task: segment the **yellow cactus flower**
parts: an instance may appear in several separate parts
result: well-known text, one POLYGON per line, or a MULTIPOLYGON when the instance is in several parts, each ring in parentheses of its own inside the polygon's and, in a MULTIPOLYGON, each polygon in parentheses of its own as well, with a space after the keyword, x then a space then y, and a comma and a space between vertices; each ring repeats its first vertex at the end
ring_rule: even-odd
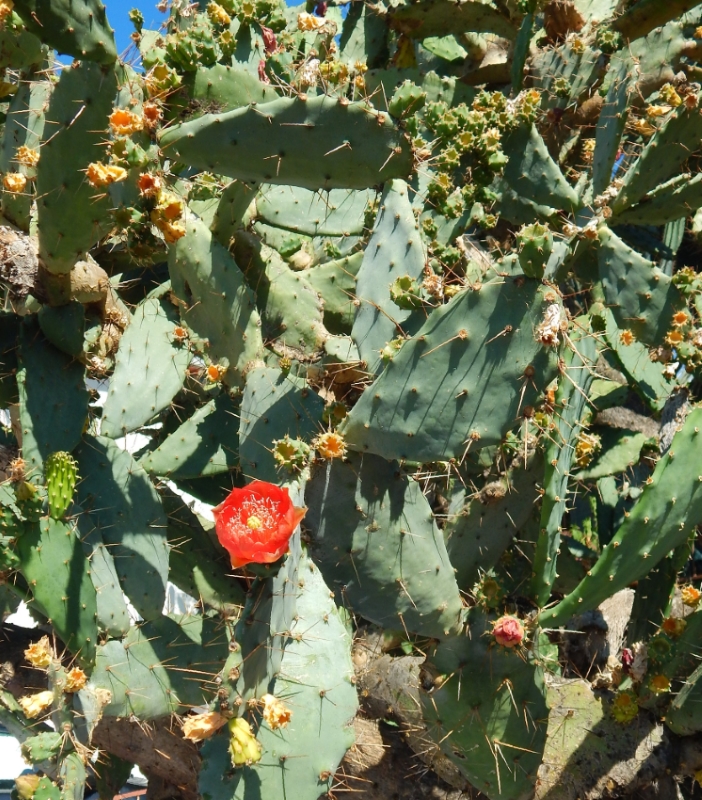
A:
POLYGON ((161 232, 167 244, 173 244, 186 234, 186 229, 182 222, 176 221, 161 220, 160 222, 154 224, 161 232))
POLYGON ((324 459, 331 460, 335 458, 344 458, 346 454, 347 450, 344 437, 340 434, 334 431, 330 431, 320 435, 316 438, 313 444, 319 456, 324 459))
POLYGON ((51 647, 48 636, 44 636, 39 641, 34 642, 25 649, 24 654, 25 660, 34 667, 44 669, 49 666, 53 657, 53 653, 51 647))
POLYGON ((83 670, 77 666, 68 671, 66 678, 66 683, 64 689, 65 693, 74 693, 80 691, 87 684, 87 677, 83 670))
POLYGON ((14 3, 13 0, 0 0, 0 22, 4 22, 5 19, 11 14, 14 7, 14 3))
POLYGON ((646 109, 646 113, 649 118, 656 118, 664 116, 672 110, 670 106, 666 105, 656 105, 650 104, 646 109))
POLYGON ((632 344, 636 341, 635 337, 632 331, 627 329, 621 331, 619 337, 620 343, 626 346, 630 346, 632 344))
POLYGON ((658 694, 664 693, 670 691, 670 680, 662 673, 651 678, 649 684, 652 691, 658 694))
POLYGON ((133 112, 126 109, 117 109, 109 116, 109 123, 113 133, 120 136, 127 135, 137 132, 143 129, 144 125, 144 121, 143 117, 133 112))
POLYGON ((230 753, 234 767, 253 764, 260 761, 262 753, 262 747, 254 735, 248 722, 242 718, 235 718, 229 721, 230 741, 230 753))
POLYGON ((183 216, 184 206, 183 201, 175 195, 167 192, 161 192, 158 197, 158 201, 156 209, 152 213, 152 222, 154 213, 160 218, 170 220, 175 220, 179 219, 183 216))
POLYGON ((681 596, 683 604, 692 608, 696 608, 699 604, 702 597, 702 592, 692 585, 688 585, 681 588, 681 596))
POLYGON ((679 637, 685 629, 687 624, 685 619, 672 617, 667 617, 663 622, 661 627, 664 633, 673 638, 679 637))
POLYGON ((21 145, 17 150, 16 157, 17 162, 23 166, 28 167, 35 167, 39 160, 40 154, 37 149, 30 148, 25 145, 21 145))
POLYGON ((207 13, 212 23, 224 26, 229 26, 231 23, 231 17, 222 6, 215 2, 210 2, 207 6, 207 13))
POLYGON ((327 21, 325 18, 316 16, 307 12, 298 13, 297 24, 298 31, 314 31, 319 29, 325 25, 327 21))
POLYGON ((287 726, 291 719, 292 713, 288 707, 280 700, 271 694, 266 694, 261 699, 264 704, 263 715, 265 721, 272 730, 287 726))
POLYGON ((20 173, 6 173, 3 177, 3 186, 8 192, 15 193, 20 193, 25 190, 27 182, 27 177, 20 173))
POLYGON ((95 188, 100 188, 113 183, 124 181, 127 177, 127 170, 121 167, 109 164, 104 164, 100 162, 94 162, 89 164, 86 172, 89 184, 95 188))
POLYGON ((638 705, 636 695, 630 690, 618 692, 613 701, 611 707, 612 715, 616 721, 622 724, 626 724, 632 721, 638 715, 638 705))
POLYGON ((686 311, 681 310, 675 313, 672 318, 672 322, 673 326, 677 327, 681 327, 688 323, 690 318, 686 311))
POLYGON ((54 698, 53 691, 46 690, 41 692, 19 698, 18 702, 27 718, 32 719, 37 717, 51 706, 54 698))
POLYGON ((218 713, 213 711, 194 715, 189 717, 184 720, 182 728, 184 738, 194 742, 198 742, 210 738, 213 734, 227 723, 227 718, 218 713))

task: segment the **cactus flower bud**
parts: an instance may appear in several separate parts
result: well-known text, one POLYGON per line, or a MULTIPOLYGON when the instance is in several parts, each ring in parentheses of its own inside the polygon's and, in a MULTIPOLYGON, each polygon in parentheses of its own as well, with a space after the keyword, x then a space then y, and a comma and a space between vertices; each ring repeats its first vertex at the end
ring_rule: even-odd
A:
POLYGON ((492 632, 498 644, 510 648, 518 646, 523 642, 525 634, 523 625, 517 618, 510 616, 502 616, 494 624, 492 632))
POLYGON ((221 504, 213 509, 216 533, 221 544, 229 552, 233 567, 240 567, 248 563, 274 563, 288 550, 289 539, 306 512, 306 508, 296 508, 289 497, 288 490, 263 481, 255 481, 244 488, 235 488, 221 504))
POLYGON ((38 774, 34 773, 35 774, 29 774, 21 775, 15 779, 15 792, 19 800, 31 800, 38 788, 41 778, 38 774))
POLYGON ((232 762, 235 767, 252 764, 257 762, 261 759, 262 751, 261 745, 254 735, 248 722, 242 718, 236 718, 229 721, 229 728, 231 736, 230 743, 230 751, 232 762))

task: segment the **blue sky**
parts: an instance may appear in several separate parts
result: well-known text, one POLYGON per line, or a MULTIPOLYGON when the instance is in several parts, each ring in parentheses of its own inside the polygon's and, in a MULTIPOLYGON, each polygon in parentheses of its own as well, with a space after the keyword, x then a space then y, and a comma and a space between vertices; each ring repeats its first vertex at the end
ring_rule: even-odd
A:
POLYGON ((144 16, 144 28, 157 29, 165 17, 156 10, 156 0, 106 0, 105 4, 109 21, 115 32, 117 51, 121 54, 131 43, 130 36, 134 28, 128 17, 129 11, 133 8, 138 8, 144 16))

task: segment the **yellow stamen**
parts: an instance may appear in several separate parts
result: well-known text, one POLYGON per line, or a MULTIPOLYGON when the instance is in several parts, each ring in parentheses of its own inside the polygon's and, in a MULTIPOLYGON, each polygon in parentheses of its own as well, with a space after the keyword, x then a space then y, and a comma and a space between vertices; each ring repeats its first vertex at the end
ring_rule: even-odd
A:
POLYGON ((253 530, 259 530, 262 526, 262 522, 260 518, 255 515, 251 515, 248 519, 246 523, 247 527, 253 530))

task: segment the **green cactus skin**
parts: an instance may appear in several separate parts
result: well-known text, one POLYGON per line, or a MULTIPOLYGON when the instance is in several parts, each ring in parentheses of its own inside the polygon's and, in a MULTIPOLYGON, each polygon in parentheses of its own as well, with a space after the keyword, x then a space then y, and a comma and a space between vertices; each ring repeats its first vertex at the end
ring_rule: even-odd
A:
POLYGON ((700 712, 702 708, 702 666, 698 666, 686 681, 683 687, 673 700, 665 715, 666 725, 676 734, 686 736, 698 733, 702 728, 700 712))
POLYGON ((531 278, 543 278, 545 267, 553 248, 553 237, 547 225, 543 225, 538 222, 522 227, 516 236, 519 246, 519 262, 525 275, 531 278))
POLYGON ((60 451, 48 455, 44 465, 50 514, 55 519, 60 520, 70 506, 73 498, 77 476, 76 460, 68 453, 60 451))
POLYGON ((239 399, 224 391, 200 408, 167 437, 157 448, 143 457, 140 462, 146 473, 178 479, 196 478, 236 470, 239 465, 239 399))
POLYGON ((534 125, 521 125, 505 135, 501 146, 509 160, 504 168, 502 176, 495 181, 494 188, 497 193, 508 193, 517 208, 511 208, 509 213, 498 205, 502 213, 514 222, 532 223, 535 216, 552 215, 555 209, 575 210, 579 207, 580 201, 577 194, 564 177, 558 165, 551 157, 541 135, 534 125))
POLYGON ((426 666, 436 688, 420 693, 420 699, 429 735, 471 783, 491 800, 516 799, 530 796, 545 745, 548 712, 541 660, 536 649, 523 653, 497 645, 491 635, 490 619, 473 608, 468 620, 470 636, 451 637, 430 650, 426 666))
POLYGON ((183 707, 195 707, 207 702, 209 692, 206 685, 220 668, 226 656, 227 643, 224 629, 214 620, 187 614, 181 619, 164 616, 138 627, 132 627, 124 639, 110 641, 98 648, 95 667, 88 685, 77 694, 82 705, 88 705, 94 689, 107 689, 112 694, 109 703, 104 706, 103 714, 110 717, 127 717, 133 714, 139 719, 146 720, 172 713, 183 707))
POLYGON ((516 38, 516 30, 512 23, 503 15, 490 6, 482 3, 471 3, 455 7, 439 0, 423 0, 417 3, 405 2, 389 4, 390 24, 397 31, 419 39, 434 36, 440 36, 468 31, 490 32, 510 40, 516 38))
POLYGON ((322 429, 323 401, 309 389, 304 380, 283 374, 280 370, 272 368, 257 368, 248 374, 241 407, 241 424, 239 438, 241 469, 247 478, 279 483, 278 463, 273 456, 271 443, 286 436, 310 442, 322 429))
POLYGON ((690 556, 691 546, 689 542, 685 542, 669 554, 637 584, 631 616, 627 631, 627 642, 629 647, 638 642, 649 640, 659 628, 663 620, 670 612, 678 575, 685 565, 690 556))
POLYGON ((80 755, 75 751, 67 754, 62 760, 59 774, 61 782, 61 800, 82 800, 84 792, 87 775, 86 767, 80 755))
POLYGON ((612 28, 618 31, 626 38, 632 40, 645 36, 656 27, 662 26, 669 21, 687 12, 697 4, 692 0, 673 0, 669 3, 662 5, 654 0, 641 0, 628 8, 626 12, 615 19, 612 23, 612 28))
POLYGON ((581 40, 578 47, 572 42, 566 42, 555 47, 541 50, 532 58, 530 63, 535 87, 547 92, 542 103, 547 108, 566 108, 570 105, 581 102, 588 94, 592 85, 596 83, 605 66, 601 52, 596 48, 586 44, 581 40), (554 96, 554 85, 559 79, 568 83, 568 94, 563 98, 554 96))
POLYGON ((687 540, 691 529, 702 519, 702 482, 698 477, 699 430, 702 426, 702 410, 698 409, 689 414, 682 428, 675 436, 669 452, 661 458, 641 497, 589 573, 575 590, 554 607, 540 613, 540 624, 545 627, 557 627, 566 623, 572 615, 592 609, 607 597, 645 575, 670 551, 687 540))
POLYGON ((28 317, 21 325, 19 343, 19 371, 17 376, 20 398, 20 418, 22 425, 23 457, 31 469, 40 469, 42 463, 51 453, 59 451, 71 452, 79 442, 87 417, 88 396, 85 387, 84 379, 85 369, 79 362, 73 361, 46 341, 32 317, 28 317))
POLYGON ((90 576, 96 592, 98 630, 116 638, 126 635, 130 627, 130 618, 119 579, 116 564, 109 547, 104 542, 100 532, 91 521, 90 516, 86 514, 78 514, 76 519, 84 553, 90 564, 90 576))
POLYGON ((110 202, 104 191, 102 198, 96 200, 97 191, 85 180, 85 171, 90 163, 101 161, 104 154, 104 138, 117 86, 115 72, 90 62, 84 62, 71 69, 63 70, 59 82, 53 90, 46 115, 36 180, 39 254, 48 270, 55 274, 66 274, 112 226, 108 213, 110 202), (83 224, 76 225, 76 220, 81 220, 83 224))
MULTIPOLYGON (((301 800, 315 800, 332 786, 335 770, 355 738, 350 724, 358 707, 349 650, 349 634, 317 567, 304 554, 299 561, 298 579, 287 587, 285 593, 293 597, 297 615, 290 628, 279 665, 279 673, 268 689, 292 710, 292 718, 287 727, 273 731, 262 721, 255 733, 263 748, 262 759, 257 764, 232 771, 227 736, 218 735, 206 742, 202 748, 203 764, 198 787, 204 798, 248 800, 253 786, 259 797, 286 797, 294 786, 295 797, 301 800)), ((280 606, 283 602, 282 593, 274 600, 280 606)), ((266 647, 258 647, 259 653, 265 653, 266 647)), ((242 664, 245 671, 248 660, 242 664)))
POLYGON ((191 357, 187 344, 179 340, 173 333, 179 321, 176 308, 165 299, 148 298, 135 309, 129 326, 121 338, 114 372, 111 379, 104 407, 100 431, 103 436, 117 438, 145 424, 169 405, 182 386, 191 357))
POLYGON ((557 558, 559 551, 563 517, 567 507, 569 475, 575 458, 575 448, 581 429, 582 419, 587 407, 587 399, 593 377, 597 354, 596 339, 587 329, 579 326, 587 324, 587 320, 579 318, 568 349, 563 356, 564 368, 560 378, 554 406, 554 428, 549 431, 544 454, 545 464, 540 529, 532 564, 533 574, 531 585, 531 594, 541 608, 548 602, 557 574, 557 558))
POLYGON ((200 337, 209 341, 209 355, 213 361, 228 359, 229 366, 223 378, 227 383, 235 385, 242 381, 242 374, 250 363, 261 355, 262 347, 259 315, 255 308, 254 295, 246 285, 243 275, 226 249, 213 239, 212 234, 200 220, 187 220, 187 233, 169 251, 169 269, 174 294, 180 301, 181 318, 200 337))
POLYGON ((73 357, 79 357, 83 352, 85 332, 85 310, 82 304, 76 301, 72 301, 64 305, 56 307, 43 305, 36 316, 43 334, 50 343, 66 354, 73 357))
POLYGON ((630 92, 633 88, 634 76, 638 74, 632 60, 621 58, 611 65, 608 74, 609 86, 598 122, 596 132, 596 142, 593 163, 592 191, 595 197, 600 194, 610 185, 612 169, 615 162, 628 117, 629 110, 630 92))
POLYGON ((48 730, 42 732, 25 739, 22 743, 22 755, 30 764, 37 764, 48 761, 56 761, 62 750, 63 740, 61 733, 48 730))
POLYGON ((391 178, 407 176, 411 170, 411 150, 409 143, 388 117, 382 118, 364 104, 318 96, 310 99, 283 98, 253 107, 242 108, 219 115, 206 115, 196 120, 174 126, 161 136, 160 147, 169 157, 184 160, 194 166, 242 180, 294 185, 309 189, 332 188, 365 189, 391 178))
POLYGON ((662 344, 671 324, 673 314, 684 306, 683 300, 670 278, 657 267, 630 247, 606 226, 601 226, 598 231, 599 244, 598 259, 600 276, 606 299, 618 324, 621 329, 630 329, 638 341, 650 345, 662 344))
POLYGON ((40 780, 36 790, 33 795, 32 800, 60 800, 61 796, 60 789, 48 777, 43 776, 40 780))
POLYGON ((365 617, 382 626, 416 631, 429 637, 444 637, 457 629, 461 607, 461 600, 443 540, 431 516, 430 509, 417 484, 401 475, 396 462, 388 462, 376 456, 355 454, 346 461, 317 466, 307 487, 306 500, 309 508, 305 523, 312 529, 314 540, 311 552, 330 586, 365 617))
POLYGON ((647 347, 638 341, 627 343, 622 339, 621 332, 616 323, 613 313, 610 309, 606 309, 602 315, 604 322, 604 333, 606 341, 615 357, 619 367, 630 382, 632 386, 652 409, 657 410, 662 409, 675 384, 664 375, 664 365, 651 361, 647 347))
POLYGON ((376 192, 372 190, 354 190, 334 189, 322 195, 300 187, 286 186, 263 185, 256 201, 257 218, 264 222, 281 228, 310 236, 349 236, 362 233, 364 226, 364 217, 367 205, 375 198, 376 192))
POLYGON ((683 103, 669 115, 655 134, 649 139, 638 158, 634 162, 626 174, 621 190, 612 203, 612 211, 615 220, 623 211, 637 203, 658 186, 666 182, 676 175, 689 156, 690 151, 696 149, 702 133, 702 120, 697 107, 689 108, 683 103), (666 158, 660 157, 663 152, 666 158))
POLYGON ((195 71, 190 73, 185 77, 184 84, 191 98, 201 103, 217 105, 223 112, 247 106, 276 100, 279 96, 274 88, 263 83, 249 71, 239 66, 218 63, 209 67, 201 66, 195 71))
POLYGON ((113 32, 106 18, 105 7, 100 0, 33 0, 16 0, 15 7, 29 30, 58 51, 74 57, 104 64, 111 64, 116 60, 117 55, 113 32))
MULTIPOLYGON (((262 696, 273 688, 276 680, 281 674, 281 665, 289 635, 296 618, 298 593, 293 589, 303 577, 299 569, 302 552, 299 533, 295 532, 290 540, 289 551, 279 564, 263 565, 259 568, 261 575, 255 579, 247 595, 247 600, 234 633, 236 644, 232 649, 224 665, 223 672, 229 691, 229 702, 236 703, 238 696, 247 701, 262 696)), ((293 499, 300 490, 293 490, 293 499)))
MULTIPOLYGON (((0 172, 18 172, 30 179, 36 178, 36 167, 17 164, 16 160, 18 148, 23 146, 38 152, 44 127, 46 109, 52 88, 52 84, 44 80, 33 80, 35 74, 29 73, 11 100, 0 152, 0 172)), ((4 217, 24 231, 29 231, 31 204, 33 200, 30 183, 23 193, 13 193, 3 190, 2 195, 1 210, 4 217)))
POLYGON ((235 608, 244 605, 245 595, 240 585, 231 579, 231 568, 227 554, 217 544, 211 531, 206 531, 197 516, 184 504, 183 500, 174 494, 163 493, 162 497, 168 521, 168 540, 171 547, 169 558, 169 580, 189 595, 230 616, 235 608))
POLYGON ((18 539, 17 550, 22 574, 31 588, 34 602, 40 611, 51 621, 54 628, 68 649, 77 656, 78 662, 87 667, 94 662, 97 642, 96 609, 96 592, 90 577, 90 566, 84 554, 73 524, 45 517, 34 523, 27 523, 24 532, 18 539))
POLYGON ((387 182, 372 235, 365 252, 362 264, 357 276, 356 287, 358 306, 352 332, 352 336, 370 373, 378 373, 381 363, 380 352, 387 342, 404 333, 413 334, 425 319, 425 313, 400 308, 391 299, 389 288, 394 279, 405 276, 421 281, 425 264, 425 253, 409 197, 407 184, 401 180, 387 182))
POLYGON ((494 566, 515 537, 522 538, 522 529, 529 519, 539 496, 536 482, 541 483, 543 472, 543 457, 538 453, 533 453, 525 466, 520 455, 521 464, 512 467, 498 482, 497 495, 488 497, 483 492, 476 498, 472 488, 460 492, 450 507, 444 535, 450 561, 456 572, 456 579, 461 590, 469 591, 478 580, 481 573, 494 566))
POLYGON ((538 401, 538 386, 545 388, 556 375, 555 350, 536 341, 534 333, 541 321, 546 307, 544 296, 556 297, 538 283, 521 278, 483 285, 478 291, 466 290, 433 312, 411 341, 405 343, 370 389, 363 394, 344 424, 343 431, 351 448, 393 458, 432 462, 455 457, 460 460, 470 442, 476 449, 498 443, 504 434, 513 427, 521 412, 538 401), (534 374, 534 382, 523 377, 526 369, 534 374))
POLYGON ((252 290, 256 293, 258 310, 261 316, 262 334, 266 340, 275 340, 280 354, 284 355, 287 348, 308 356, 318 351, 326 335, 323 325, 323 308, 321 299, 308 283, 304 274, 293 271, 283 260, 278 253, 260 242, 254 235, 242 231, 236 237, 233 249, 234 258, 244 274, 252 290))
POLYGON ((364 252, 360 251, 349 256, 313 266, 305 273, 310 285, 323 299, 323 323, 330 334, 351 334, 356 312, 355 299, 357 291, 357 279, 364 257, 364 252))
POLYGON ((82 479, 77 488, 77 499, 84 511, 89 513, 91 528, 97 529, 113 557, 122 589, 143 618, 152 619, 160 616, 163 608, 168 570, 168 547, 166 539, 166 521, 160 499, 144 471, 125 450, 121 450, 111 439, 86 435, 75 453, 82 479))

